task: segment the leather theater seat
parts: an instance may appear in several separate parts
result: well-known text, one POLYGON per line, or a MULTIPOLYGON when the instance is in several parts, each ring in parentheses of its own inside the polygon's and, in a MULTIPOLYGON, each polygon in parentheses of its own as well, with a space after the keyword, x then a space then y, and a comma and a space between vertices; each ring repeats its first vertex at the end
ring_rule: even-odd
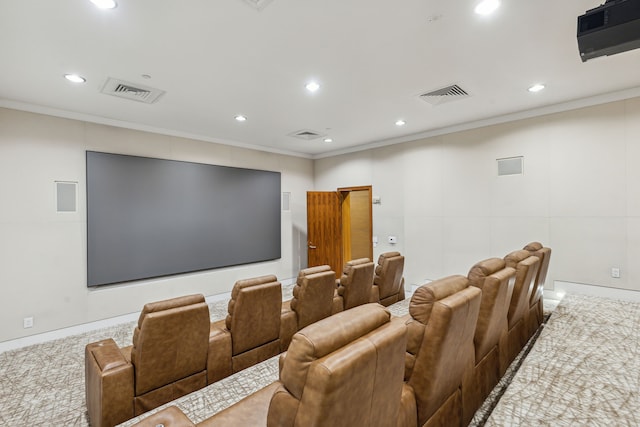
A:
POLYGON ((463 408, 463 421, 466 425, 471 421, 476 411, 504 374, 508 366, 507 360, 508 342, 508 321, 507 316, 514 285, 516 270, 506 266, 505 260, 498 258, 491 258, 476 263, 470 270, 468 274, 469 285, 474 286, 482 290, 481 302, 474 337, 474 363, 471 370, 466 373, 463 382, 462 390, 463 408))
POLYGON ((280 335, 281 321, 282 293, 281 284, 273 274, 259 277, 237 281, 232 290, 226 319, 212 323, 209 339, 208 374, 208 382, 212 383, 265 360, 280 353, 281 349, 280 335))
POLYGON ((372 300, 372 291, 373 285, 375 264, 367 258, 361 258, 354 260, 348 261, 344 267, 342 276, 337 281, 338 286, 336 292, 337 303, 334 307, 334 313, 372 302, 377 302, 372 300))
POLYGON ((404 264, 404 257, 398 252, 386 252, 379 256, 377 265, 375 269, 374 284, 372 291, 372 302, 378 302, 384 306, 388 306, 397 302, 405 299, 404 280, 403 276, 404 264))
POLYGON ((506 255, 504 259, 508 267, 515 268, 516 272, 516 277, 508 313, 508 347, 507 362, 510 364, 526 344, 529 338, 528 331, 528 327, 529 303, 534 289, 536 276, 540 265, 540 259, 530 255, 529 251, 525 250, 517 250, 506 255))
POLYGON ((113 426, 207 385, 207 363, 210 323, 209 310, 203 295, 192 295, 146 304, 143 309, 134 332, 132 347, 119 348, 112 338, 88 344, 85 349, 85 391, 89 419, 93 427, 113 426))
POLYGON ((293 298, 282 303, 281 318, 281 351, 285 351, 288 347, 293 335, 299 330, 331 315, 334 303, 335 283, 335 272, 327 265, 301 269, 297 277, 296 284, 293 289, 293 298))
POLYGON ((407 327, 408 336, 405 363, 405 377, 406 385, 403 390, 400 415, 395 426, 400 427, 431 426, 463 426, 462 386, 463 376, 474 365, 474 346, 473 342, 481 301, 481 290, 469 285, 468 278, 457 275, 443 278, 422 286, 414 292, 409 305, 409 314, 402 317, 407 327))
POLYGON ((534 290, 531 295, 528 319, 528 333, 529 337, 533 336, 544 320, 543 293, 551 256, 551 249, 543 246, 540 242, 531 242, 522 249, 529 251, 532 256, 537 256, 540 260, 540 266, 535 281, 534 290))

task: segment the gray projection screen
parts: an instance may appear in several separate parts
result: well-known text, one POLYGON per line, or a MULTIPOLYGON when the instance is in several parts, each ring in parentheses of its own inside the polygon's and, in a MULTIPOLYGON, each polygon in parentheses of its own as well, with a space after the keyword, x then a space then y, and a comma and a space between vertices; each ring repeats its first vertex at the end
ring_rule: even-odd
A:
POLYGON ((281 174, 276 172, 86 151, 87 189, 87 286, 96 286, 277 259, 281 257, 281 219, 280 214, 281 174))

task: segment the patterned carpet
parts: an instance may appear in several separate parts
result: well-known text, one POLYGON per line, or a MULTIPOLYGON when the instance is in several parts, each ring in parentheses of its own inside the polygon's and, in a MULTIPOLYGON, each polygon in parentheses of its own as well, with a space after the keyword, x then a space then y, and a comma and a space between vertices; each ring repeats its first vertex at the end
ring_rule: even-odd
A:
MULTIPOLYGON (((640 304, 582 296, 566 296, 543 329, 535 345, 523 352, 530 351, 517 371, 515 363, 472 422, 472 426, 589 425, 640 425, 640 396, 640 304)), ((134 321, 130 323, 6 352, 0 354, 0 426, 88 426, 84 396, 84 347, 87 343, 110 337, 123 346, 131 343, 134 321)), ((272 382, 278 377, 278 362, 276 357, 173 402, 194 421, 198 422, 272 382)), ((210 305, 212 320, 223 318, 226 312, 226 302, 222 301, 210 305)), ((394 315, 407 313, 408 299, 389 308, 394 315)), ((136 419, 122 425, 131 426, 136 419)))
POLYGON ((536 344, 531 350, 487 421, 486 426, 612 426, 639 426, 640 420, 640 304, 587 296, 566 295, 543 330, 536 344))

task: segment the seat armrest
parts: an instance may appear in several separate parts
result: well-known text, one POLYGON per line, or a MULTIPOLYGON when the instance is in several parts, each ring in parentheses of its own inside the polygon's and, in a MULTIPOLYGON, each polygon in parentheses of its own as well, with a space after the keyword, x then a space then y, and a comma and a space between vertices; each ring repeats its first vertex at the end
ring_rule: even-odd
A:
POLYGON ((279 374, 281 373, 286 359, 287 352, 286 351, 281 353, 278 359, 279 367, 279 374))
POLYGON ((403 386, 401 397, 401 401, 397 425, 399 427, 417 427, 418 420, 417 419, 417 406, 415 393, 412 387, 405 383, 403 386))
POLYGON ((232 341, 231 332, 225 328, 225 319, 211 324, 209 339, 209 346, 207 360, 207 384, 211 384, 232 374, 232 341))
POLYGON ((372 287, 371 294, 371 301, 369 302, 376 303, 380 303, 379 288, 378 286, 374 284, 372 287))
POLYGON ((334 294, 332 306, 332 310, 331 314, 333 315, 337 313, 342 312, 344 309, 344 300, 342 296, 338 294, 337 290, 334 294))
POLYGON ((156 427, 160 426, 167 427, 195 427, 195 425, 177 406, 170 406, 142 420, 134 425, 134 427, 156 427))
POLYGON ((89 418, 92 426, 99 426, 116 425, 134 417, 134 372, 133 365, 126 359, 113 339, 107 339, 89 344, 85 347, 85 387, 86 401, 89 418))
POLYGON ((277 381, 248 396, 231 406, 217 413, 211 417, 197 424, 198 427, 231 427, 266 426, 270 403, 273 395, 280 385, 280 381, 277 381))
POLYGON ((280 352, 286 351, 290 343, 293 336, 298 330, 298 323, 297 314, 289 307, 285 307, 284 303, 281 314, 280 333, 280 341, 281 345, 280 352))

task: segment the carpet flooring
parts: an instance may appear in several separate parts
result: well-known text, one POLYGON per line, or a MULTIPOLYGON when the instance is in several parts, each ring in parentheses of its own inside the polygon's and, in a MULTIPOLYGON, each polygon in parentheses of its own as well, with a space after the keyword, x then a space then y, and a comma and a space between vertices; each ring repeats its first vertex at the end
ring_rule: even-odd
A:
POLYGON ((538 339, 487 420, 486 426, 640 426, 640 303, 613 300, 589 296, 566 295, 542 330, 538 339))

